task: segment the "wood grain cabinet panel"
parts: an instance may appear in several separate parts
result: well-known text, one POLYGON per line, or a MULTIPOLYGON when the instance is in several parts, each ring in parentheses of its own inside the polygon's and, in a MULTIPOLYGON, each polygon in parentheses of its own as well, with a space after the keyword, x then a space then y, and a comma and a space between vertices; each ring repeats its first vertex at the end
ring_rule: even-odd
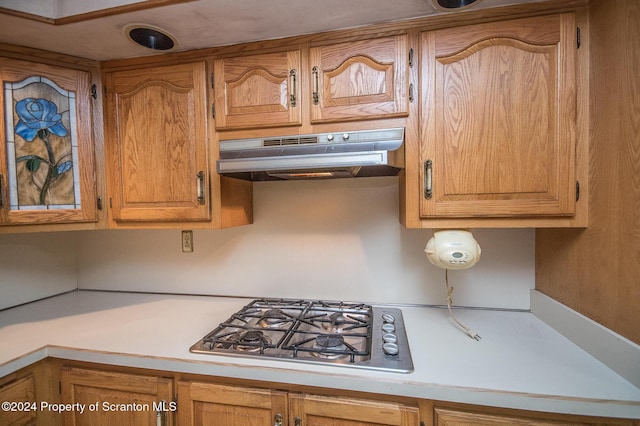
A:
POLYGON ((421 34, 421 95, 420 178, 424 183, 420 209, 421 217, 507 217, 570 216, 575 213, 576 193, 575 161, 576 156, 576 27, 573 13, 483 24, 426 32, 421 34))
POLYGON ((204 426, 213 425, 236 426, 287 426, 287 393, 279 391, 221 385, 209 383, 180 381, 178 385, 178 424, 184 426, 204 426))
POLYGON ((453 408, 435 407, 434 412, 434 426, 631 426, 639 424, 633 420, 591 417, 574 415, 541 413, 523 412, 516 410, 501 410, 501 413, 479 411, 480 407, 477 409, 461 409, 453 408))
POLYGON ((35 386, 33 376, 29 375, 10 382, 0 387, 0 402, 14 404, 14 406, 9 406, 8 409, 3 409, 0 415, 0 424, 5 425, 19 426, 36 425, 36 417, 39 407, 38 403, 35 399, 35 386))
POLYGON ((281 391, 189 381, 179 381, 178 386, 178 424, 188 426, 218 424, 228 426, 374 426, 415 426, 419 424, 418 408, 400 404, 347 398, 318 396, 281 391))
POLYGON ((311 48, 309 53, 311 72, 311 123, 398 117, 408 116, 409 69, 408 64, 409 49, 407 35, 396 36, 322 46, 311 48))
POLYGON ((116 222, 173 221, 205 221, 211 218, 210 199, 207 193, 209 177, 206 107, 206 67, 204 62, 190 63, 107 73, 105 81, 107 93, 106 132, 106 154, 111 216, 116 222))
POLYGON ((303 394, 290 394, 290 401, 291 408, 290 415, 293 420, 293 425, 312 426, 414 426, 419 424, 418 408, 395 403, 390 403, 367 400, 318 396, 303 394))
POLYGON ((68 367, 63 367, 61 373, 61 384, 62 402, 66 404, 79 404, 85 407, 84 412, 77 410, 64 413, 64 425, 77 426, 111 425, 128 426, 155 426, 159 425, 168 426, 173 424, 173 415, 171 408, 173 381, 167 378, 133 374, 68 367), (165 409, 159 412, 160 407, 165 409))
POLYGON ((229 129, 301 125, 300 79, 301 63, 301 50, 279 52, 220 59, 214 60, 215 114, 216 129, 229 129))
POLYGON ((0 132, 2 139, 0 150, 0 225, 56 224, 97 222, 97 206, 94 145, 92 134, 92 108, 90 96, 91 85, 90 74, 84 71, 0 57, 0 104, 4 106, 0 120, 0 132))

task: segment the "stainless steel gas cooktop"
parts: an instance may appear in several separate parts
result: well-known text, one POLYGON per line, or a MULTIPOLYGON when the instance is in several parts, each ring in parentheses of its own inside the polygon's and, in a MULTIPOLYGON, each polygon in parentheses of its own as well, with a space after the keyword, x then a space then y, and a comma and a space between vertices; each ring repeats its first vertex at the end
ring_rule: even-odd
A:
POLYGON ((329 364, 386 371, 407 373, 413 371, 413 367, 401 311, 395 308, 368 305, 360 303, 311 300, 275 299, 256 299, 231 316, 190 348, 190 352, 251 357, 262 357, 301 362, 329 364))

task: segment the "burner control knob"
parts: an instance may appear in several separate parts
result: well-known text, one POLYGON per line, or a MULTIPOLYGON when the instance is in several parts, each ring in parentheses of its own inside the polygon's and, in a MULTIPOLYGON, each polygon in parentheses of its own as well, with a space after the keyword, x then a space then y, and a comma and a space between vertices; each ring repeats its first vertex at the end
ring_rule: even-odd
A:
POLYGON ((384 332, 387 333, 391 333, 395 332, 395 325, 392 323, 384 323, 381 327, 384 332))
POLYGON ((383 351, 388 355, 397 355, 399 352, 399 348, 397 344, 395 343, 384 343, 383 346, 383 351))
POLYGON ((383 341, 386 343, 397 343, 397 335, 393 333, 385 333, 382 337, 383 341))
POLYGON ((393 315, 388 313, 384 313, 383 315, 382 313, 382 318, 385 323, 392 323, 392 325, 395 321, 395 319, 393 315))

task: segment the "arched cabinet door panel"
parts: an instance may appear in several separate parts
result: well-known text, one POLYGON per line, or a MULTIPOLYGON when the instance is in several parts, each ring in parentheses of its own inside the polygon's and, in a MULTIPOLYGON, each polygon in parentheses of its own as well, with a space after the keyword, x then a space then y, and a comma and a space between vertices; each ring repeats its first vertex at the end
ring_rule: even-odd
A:
POLYGON ((234 57, 215 60, 213 73, 214 89, 214 109, 216 129, 234 129, 272 127, 298 125, 302 123, 300 88, 301 54, 300 49, 280 52, 234 57))
POLYGON ((483 24, 421 33, 421 98, 420 175, 424 190, 421 195, 420 212, 422 218, 439 217, 501 217, 570 216, 575 213, 576 187, 575 169, 576 149, 576 28, 573 13, 483 24))
POLYGON ((107 73, 105 81, 107 93, 106 126, 106 153, 110 203, 112 219, 117 222, 138 222, 207 221, 211 216, 208 183, 209 178, 206 103, 206 69, 204 61, 184 64, 107 73))
POLYGON ((310 57, 311 77, 310 81, 311 103, 311 123, 399 117, 408 116, 409 69, 408 60, 409 54, 408 39, 406 35, 395 36, 316 47, 310 48, 310 57))

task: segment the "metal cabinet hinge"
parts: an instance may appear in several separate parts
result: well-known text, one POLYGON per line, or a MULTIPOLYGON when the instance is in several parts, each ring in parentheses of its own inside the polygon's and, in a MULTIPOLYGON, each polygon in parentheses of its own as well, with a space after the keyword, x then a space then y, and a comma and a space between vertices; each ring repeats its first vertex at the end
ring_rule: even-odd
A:
POLYGON ((581 31, 580 27, 577 27, 576 30, 576 43, 578 50, 581 46, 581 31))
POLYGON ((212 71, 210 74, 210 80, 211 88, 213 89, 215 88, 214 83, 214 74, 212 71))
POLYGON ((409 102, 412 103, 413 103, 414 99, 414 87, 413 83, 410 83, 409 88, 409 102))
POLYGON ((97 88, 96 84, 92 84, 91 87, 90 92, 91 90, 91 96, 93 99, 97 99, 97 88))
POLYGON ((212 118, 215 118, 215 105, 216 104, 212 103, 211 108, 211 114, 212 118))
POLYGON ((412 68, 413 68, 414 62, 414 50, 415 49, 411 48, 409 50, 409 67, 412 68))
POLYGON ((580 185, 579 181, 576 181, 576 203, 579 200, 580 196, 580 185))
POLYGON ((101 196, 97 197, 97 209, 100 211, 104 210, 103 209, 103 200, 101 196))

